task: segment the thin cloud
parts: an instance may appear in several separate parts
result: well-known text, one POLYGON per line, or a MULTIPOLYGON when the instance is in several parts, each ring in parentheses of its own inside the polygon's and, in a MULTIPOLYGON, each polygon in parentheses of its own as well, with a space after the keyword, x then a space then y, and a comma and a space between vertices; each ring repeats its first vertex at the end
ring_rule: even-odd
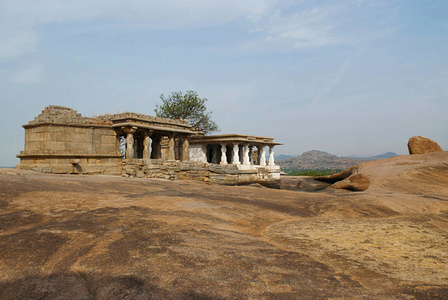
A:
POLYGON ((21 70, 20 70, 13 75, 12 80, 13 82, 23 84, 29 84, 38 83, 42 81, 43 79, 44 71, 43 66, 39 63, 35 63, 21 70))
POLYGON ((154 1, 136 0, 123 1, 119 0, 71 1, 45 0, 36 1, 22 0, 0 0, 0 58, 12 59, 21 55, 38 51, 41 31, 35 30, 38 26, 69 22, 79 22, 81 32, 90 31, 109 30, 169 30, 211 27, 243 21, 248 25, 246 42, 238 46, 238 50, 275 49, 298 49, 324 47, 342 44, 351 43, 367 36, 375 36, 370 30, 370 25, 363 30, 369 30, 369 34, 357 33, 357 29, 344 27, 348 18, 357 15, 369 15, 370 9, 379 10, 369 1, 354 0, 336 4, 330 1, 324 1, 318 4, 305 1, 249 0, 245 1, 229 0, 154 1))
POLYGON ((213 1, 203 0, 181 1, 154 1, 132 0, 128 1, 106 0, 86 1, 88 0, 69 1, 45 0, 37 1, 17 0, 13 1, 5 0, 0 0, 0 43, 0 58, 7 59, 12 59, 24 54, 38 50, 39 36, 36 30, 36 26, 67 22, 78 22, 101 21, 103 28, 107 28, 108 24, 116 29, 116 27, 159 30, 172 29, 179 29, 214 26, 231 22, 242 17, 254 23, 264 17, 270 10, 275 1, 268 0, 230 1, 213 1))
POLYGON ((31 30, 25 30, 21 31, 11 32, 0 34, 0 62, 3 61, 13 59, 24 54, 32 53, 36 51, 39 38, 37 34, 31 30))
POLYGON ((337 37, 333 30, 333 26, 331 20, 331 16, 334 12, 334 7, 329 7, 327 8, 313 8, 291 14, 277 13, 273 15, 265 31, 271 36, 271 40, 278 40, 289 41, 295 48, 312 47, 317 47, 337 44, 345 42, 343 38, 337 37))
POLYGON ((362 51, 358 51, 355 53, 346 60, 342 62, 338 70, 327 85, 319 93, 313 101, 312 104, 317 104, 321 99, 325 97, 342 81, 349 70, 354 59, 360 55, 362 51))

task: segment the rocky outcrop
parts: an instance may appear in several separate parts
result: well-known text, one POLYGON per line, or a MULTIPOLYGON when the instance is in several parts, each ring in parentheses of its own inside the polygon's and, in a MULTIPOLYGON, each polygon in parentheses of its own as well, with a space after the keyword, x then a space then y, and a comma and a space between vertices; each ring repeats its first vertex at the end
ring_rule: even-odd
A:
POLYGON ((444 150, 434 141, 428 138, 420 136, 414 136, 409 139, 407 146, 408 146, 409 153, 410 155, 417 154, 423 154, 435 152, 443 152, 444 150))
POLYGON ((429 195, 439 193, 438 183, 444 183, 448 181, 448 152, 436 152, 422 155, 404 156, 399 156, 387 159, 363 163, 339 173, 328 176, 318 177, 314 177, 315 180, 332 183, 331 188, 338 189, 344 189, 354 191, 364 191, 368 189, 391 189, 395 191, 399 190, 409 193, 413 193, 419 191, 425 197, 433 197, 429 195), (414 179, 418 178, 419 182, 417 186, 414 179))
POLYGON ((357 166, 350 168, 339 173, 328 176, 324 176, 315 178, 316 180, 329 183, 333 183, 332 188, 339 189, 344 189, 354 191, 363 191, 368 189, 370 184, 370 180, 364 174, 358 174, 359 170, 357 166))
POLYGON ((346 169, 358 164, 369 161, 370 160, 356 159, 352 159, 338 156, 322 151, 315 150, 311 150, 303 153, 303 154, 291 159, 282 160, 275 162, 283 169, 289 169, 293 170, 300 169, 330 169, 334 170, 341 169, 346 169))
POLYGON ((367 190, 370 184, 370 180, 365 176, 362 174, 354 174, 343 180, 335 183, 336 184, 333 184, 332 188, 339 189, 343 189, 355 191, 362 191, 367 190))

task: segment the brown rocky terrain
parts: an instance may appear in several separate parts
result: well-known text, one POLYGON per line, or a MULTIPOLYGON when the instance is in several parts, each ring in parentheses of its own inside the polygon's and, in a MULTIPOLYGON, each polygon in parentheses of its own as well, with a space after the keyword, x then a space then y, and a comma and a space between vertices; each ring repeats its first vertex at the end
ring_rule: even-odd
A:
MULTIPOLYGON (((427 154, 397 157, 359 165, 356 174, 368 180, 368 188, 358 192, 329 188, 316 192, 271 189, 259 186, 221 186, 203 182, 94 176, 42 174, 24 170, 0 169, 0 299, 448 299, 448 151, 427 154)), ((309 179, 289 178, 288 186, 313 184, 309 179)))

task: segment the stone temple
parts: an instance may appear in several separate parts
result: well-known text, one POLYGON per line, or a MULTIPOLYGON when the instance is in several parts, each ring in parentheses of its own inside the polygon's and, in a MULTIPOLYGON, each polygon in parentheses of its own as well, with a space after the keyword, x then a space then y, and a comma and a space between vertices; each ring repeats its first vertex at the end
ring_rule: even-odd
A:
POLYGON ((90 118, 81 116, 73 109, 61 106, 49 106, 44 109, 40 115, 25 125, 25 148, 17 157, 21 158, 17 168, 35 170, 40 172, 74 174, 99 174, 154 178, 202 180, 223 184, 243 184, 257 182, 269 185, 276 185, 280 179, 280 167, 274 163, 274 146, 282 144, 273 141, 274 138, 238 134, 218 135, 206 135, 189 125, 187 120, 174 120, 133 113, 107 114, 90 118), (266 147, 269 151, 269 157, 266 161, 266 147))

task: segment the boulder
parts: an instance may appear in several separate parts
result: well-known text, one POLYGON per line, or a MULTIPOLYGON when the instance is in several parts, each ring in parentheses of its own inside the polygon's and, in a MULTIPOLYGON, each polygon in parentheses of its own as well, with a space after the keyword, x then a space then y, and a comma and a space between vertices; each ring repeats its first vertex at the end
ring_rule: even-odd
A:
POLYGON ((332 183, 331 188, 338 189, 345 189, 353 191, 364 191, 368 189, 370 185, 370 181, 368 177, 364 175, 359 173, 359 166, 354 167, 350 168, 339 173, 327 176, 317 177, 313 178, 316 180, 325 182, 332 183))
POLYGON ((354 174, 343 180, 337 182, 331 186, 332 188, 337 189, 345 189, 355 191, 364 191, 368 189, 370 184, 370 180, 365 176, 362 174, 354 174))
POLYGON ((420 136, 414 136, 409 139, 407 146, 408 145, 409 154, 411 155, 416 154, 424 154, 434 152, 443 152, 444 150, 434 141, 428 138, 420 136))

